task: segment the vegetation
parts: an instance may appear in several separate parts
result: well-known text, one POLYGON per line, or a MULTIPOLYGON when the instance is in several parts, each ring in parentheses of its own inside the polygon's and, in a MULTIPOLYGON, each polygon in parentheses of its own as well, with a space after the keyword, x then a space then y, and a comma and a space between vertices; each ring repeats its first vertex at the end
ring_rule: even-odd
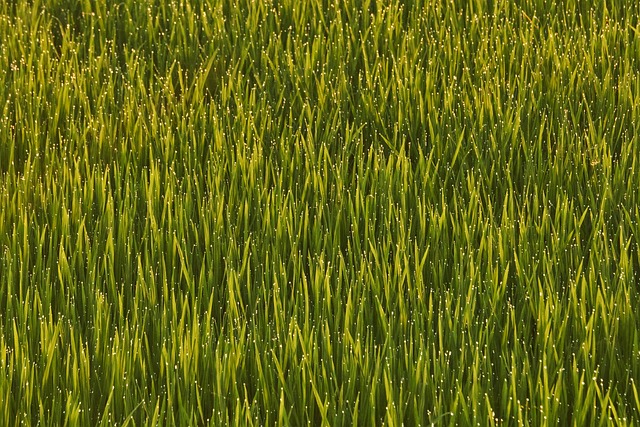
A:
POLYGON ((640 6, 639 2, 524 0, 520 1, 228 0, 20 0, 0 2, 0 425, 161 425, 577 425, 638 425, 640 421, 640 200, 640 6))

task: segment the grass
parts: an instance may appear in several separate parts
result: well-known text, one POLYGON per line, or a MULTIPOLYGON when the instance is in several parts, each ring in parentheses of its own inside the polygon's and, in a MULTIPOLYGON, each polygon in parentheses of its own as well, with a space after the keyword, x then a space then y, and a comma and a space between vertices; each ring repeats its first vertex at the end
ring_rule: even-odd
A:
POLYGON ((0 425, 159 425, 640 425, 640 294, 640 128, 640 7, 632 2, 524 0, 519 2, 447 1, 279 1, 175 0, 123 1, 17 0, 0 5, 0 425))

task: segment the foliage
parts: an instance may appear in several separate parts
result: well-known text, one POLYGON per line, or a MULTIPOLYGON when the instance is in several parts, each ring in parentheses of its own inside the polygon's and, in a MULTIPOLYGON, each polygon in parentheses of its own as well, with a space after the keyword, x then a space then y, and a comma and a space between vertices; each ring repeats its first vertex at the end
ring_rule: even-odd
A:
POLYGON ((635 2, 524 0, 519 2, 324 0, 174 0, 122 1, 20 0, 0 4, 0 425, 497 425, 637 425, 640 421, 640 314, 640 237, 638 189, 640 185, 640 8, 635 2))

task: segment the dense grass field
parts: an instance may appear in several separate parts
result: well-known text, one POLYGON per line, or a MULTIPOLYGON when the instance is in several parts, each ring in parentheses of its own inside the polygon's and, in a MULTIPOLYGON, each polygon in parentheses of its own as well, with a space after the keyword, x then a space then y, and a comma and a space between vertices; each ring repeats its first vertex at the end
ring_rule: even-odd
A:
POLYGON ((0 426, 172 426, 531 425, 640 425, 640 5, 634 1, 327 0, 14 0, 0 3, 0 426))

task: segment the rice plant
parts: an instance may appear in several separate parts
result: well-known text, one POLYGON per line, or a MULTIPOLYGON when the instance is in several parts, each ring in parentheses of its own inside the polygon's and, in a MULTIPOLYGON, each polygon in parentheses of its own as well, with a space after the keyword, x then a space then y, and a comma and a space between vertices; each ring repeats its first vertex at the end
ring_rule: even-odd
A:
POLYGON ((640 287, 640 6, 633 2, 526 0, 517 2, 332 0, 161 0, 133 1, 18 0, 0 3, 0 425, 236 426, 449 425, 638 425, 640 421, 640 287))

